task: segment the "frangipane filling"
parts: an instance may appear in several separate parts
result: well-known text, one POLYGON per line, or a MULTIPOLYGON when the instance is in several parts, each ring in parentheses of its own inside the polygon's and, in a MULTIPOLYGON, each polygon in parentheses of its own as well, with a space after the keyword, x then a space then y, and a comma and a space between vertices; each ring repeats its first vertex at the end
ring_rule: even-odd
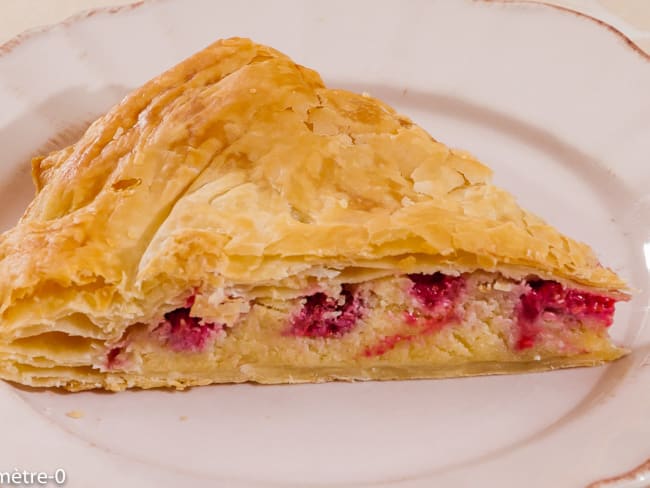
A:
POLYGON ((497 273, 474 272, 454 276, 438 272, 431 274, 413 274, 388 277, 357 283, 339 285, 290 299, 257 298, 242 302, 242 297, 223 297, 223 304, 232 301, 238 313, 232 314, 233 307, 226 307, 230 312, 220 322, 212 313, 209 319, 200 316, 197 312, 206 308, 194 306, 198 301, 209 302, 200 294, 189 295, 184 306, 167 312, 158 323, 133 325, 121 340, 107 348, 104 366, 107 370, 130 369, 146 360, 150 354, 212 355, 213 359, 234 366, 262 360, 275 364, 317 365, 357 362, 370 362, 396 356, 416 362, 474 357, 478 360, 539 359, 539 355, 576 355, 609 348, 607 329, 612 323, 616 298, 563 286, 558 282, 534 278, 518 281, 506 278, 497 273))

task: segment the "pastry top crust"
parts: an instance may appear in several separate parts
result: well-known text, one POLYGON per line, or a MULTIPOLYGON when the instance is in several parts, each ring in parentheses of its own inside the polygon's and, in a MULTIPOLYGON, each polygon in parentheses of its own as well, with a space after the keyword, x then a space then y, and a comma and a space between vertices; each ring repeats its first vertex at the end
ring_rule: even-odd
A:
POLYGON ((261 286, 280 283, 291 288, 322 277, 353 276, 369 269, 410 272, 424 269, 497 270, 514 277, 532 273, 610 292, 626 287, 614 272, 601 266, 588 246, 568 238, 537 217, 521 209, 512 196, 490 183, 491 171, 468 154, 447 148, 405 117, 374 98, 325 87, 317 73, 294 63, 280 52, 237 37, 215 43, 135 91, 89 127, 78 143, 32 162, 37 194, 17 226, 0 237, 0 311, 5 319, 19 315, 38 298, 45 317, 75 310, 96 317, 119 315, 125 319, 142 316, 142 303, 154 307, 190 286, 261 286))

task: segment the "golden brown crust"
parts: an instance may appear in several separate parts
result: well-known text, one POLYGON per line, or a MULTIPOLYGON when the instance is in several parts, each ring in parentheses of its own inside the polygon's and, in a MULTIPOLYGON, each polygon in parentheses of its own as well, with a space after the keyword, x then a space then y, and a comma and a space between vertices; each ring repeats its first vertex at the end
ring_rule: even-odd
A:
POLYGON ((376 367, 347 367, 303 368, 290 366, 276 367, 251 367, 244 371, 236 370, 215 372, 211 375, 197 375, 184 377, 172 374, 144 375, 126 373, 114 374, 104 374, 86 369, 74 370, 70 368, 53 371, 44 370, 40 371, 17 372, 0 363, 0 374, 10 381, 37 387, 54 387, 63 388, 69 391, 79 391, 97 389, 120 391, 130 388, 174 388, 178 390, 217 383, 235 383, 252 382, 262 384, 280 384, 319 383, 333 381, 365 381, 446 378, 485 375, 497 375, 538 372, 569 368, 597 366, 621 356, 622 352, 617 355, 597 359, 590 355, 567 357, 553 357, 538 361, 503 361, 469 362, 437 366, 422 365, 405 367, 380 366, 376 367))
POLYGON ((468 154, 448 149, 406 118, 374 98, 326 88, 317 73, 296 64, 279 52, 245 39, 233 38, 215 43, 135 91, 93 124, 76 144, 33 161, 33 176, 38 193, 17 226, 0 237, 0 342, 22 335, 61 330, 104 339, 117 338, 132 322, 149 320, 193 286, 261 286, 271 284, 300 288, 327 269, 352 270, 379 268, 388 273, 443 269, 464 270, 497 270, 513 278, 533 274, 607 292, 617 292, 626 286, 614 272, 601 266, 589 247, 567 237, 519 207, 512 196, 490 183, 491 171, 468 154))

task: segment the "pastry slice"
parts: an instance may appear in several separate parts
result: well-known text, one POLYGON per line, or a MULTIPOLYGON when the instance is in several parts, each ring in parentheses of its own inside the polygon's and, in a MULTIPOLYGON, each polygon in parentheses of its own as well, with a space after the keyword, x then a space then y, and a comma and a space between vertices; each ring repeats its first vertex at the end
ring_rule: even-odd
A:
POLYGON ((534 371, 601 364, 626 353, 607 337, 617 301, 628 299, 624 282, 597 260, 590 248, 565 236, 518 205, 509 193, 490 184, 491 171, 466 153, 448 149, 408 119, 374 98, 325 87, 318 74, 272 49, 242 38, 217 42, 138 89, 93 124, 76 144, 32 162, 37 194, 17 226, 0 237, 0 376, 20 384, 71 389, 177 387, 228 382, 286 383, 349 380, 430 378, 534 371))

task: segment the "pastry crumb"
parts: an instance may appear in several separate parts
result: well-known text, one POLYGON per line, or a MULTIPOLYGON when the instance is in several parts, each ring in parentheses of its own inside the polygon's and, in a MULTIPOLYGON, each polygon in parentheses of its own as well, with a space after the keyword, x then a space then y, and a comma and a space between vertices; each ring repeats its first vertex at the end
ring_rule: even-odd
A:
POLYGON ((179 420, 181 421, 185 421, 189 418, 187 416, 183 415, 179 417, 179 420))
POLYGON ((70 418, 76 419, 80 419, 84 417, 84 412, 83 412, 79 410, 73 410, 66 412, 65 415, 70 418))
POLYGON ((497 279, 492 285, 495 290, 499 291, 508 292, 512 291, 513 287, 513 283, 503 280, 497 279))

